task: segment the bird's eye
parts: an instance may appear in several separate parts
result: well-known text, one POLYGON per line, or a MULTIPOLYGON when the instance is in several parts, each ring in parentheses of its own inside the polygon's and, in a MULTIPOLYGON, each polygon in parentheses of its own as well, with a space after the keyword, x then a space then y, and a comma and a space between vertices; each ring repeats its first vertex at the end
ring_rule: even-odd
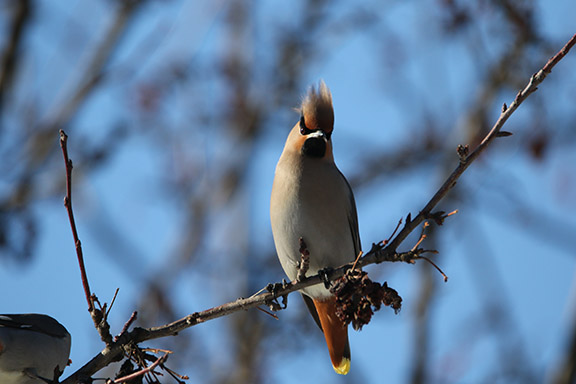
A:
POLYGON ((312 133, 313 131, 307 128, 305 124, 304 116, 301 116, 300 123, 299 122, 300 128, 300 134, 303 135, 307 135, 312 133))

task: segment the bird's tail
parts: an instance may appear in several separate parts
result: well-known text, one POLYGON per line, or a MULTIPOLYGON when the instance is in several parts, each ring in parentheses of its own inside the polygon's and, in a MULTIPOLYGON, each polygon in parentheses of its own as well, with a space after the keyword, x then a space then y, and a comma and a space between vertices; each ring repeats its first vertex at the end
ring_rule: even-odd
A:
POLYGON ((327 344, 332 364, 335 371, 339 374, 347 374, 350 368, 350 350, 348 338, 348 327, 336 315, 336 298, 332 296, 324 300, 313 300, 327 344))

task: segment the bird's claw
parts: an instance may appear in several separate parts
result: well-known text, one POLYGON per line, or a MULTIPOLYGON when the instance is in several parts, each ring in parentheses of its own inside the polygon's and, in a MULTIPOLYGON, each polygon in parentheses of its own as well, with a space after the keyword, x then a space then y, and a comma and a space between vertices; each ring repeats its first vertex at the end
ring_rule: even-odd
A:
POLYGON ((329 289, 331 284, 330 276, 332 273, 334 269, 330 267, 326 267, 318 271, 318 274, 323 282, 326 289, 329 289))

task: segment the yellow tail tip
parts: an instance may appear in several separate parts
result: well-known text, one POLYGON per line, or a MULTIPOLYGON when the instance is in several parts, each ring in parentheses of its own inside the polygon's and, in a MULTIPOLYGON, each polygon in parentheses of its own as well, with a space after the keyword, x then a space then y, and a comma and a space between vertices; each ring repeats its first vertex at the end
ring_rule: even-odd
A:
POLYGON ((350 368, 350 359, 348 358, 342 358, 342 359, 339 365, 338 366, 334 365, 333 366, 334 369, 336 373, 343 375, 345 375, 349 372, 350 368))

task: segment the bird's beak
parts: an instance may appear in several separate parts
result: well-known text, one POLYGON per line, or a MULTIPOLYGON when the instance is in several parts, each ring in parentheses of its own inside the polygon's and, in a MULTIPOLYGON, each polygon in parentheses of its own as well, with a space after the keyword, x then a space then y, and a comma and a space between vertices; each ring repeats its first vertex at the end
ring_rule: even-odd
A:
POLYGON ((314 131, 308 135, 307 134, 307 139, 314 138, 322 138, 325 142, 329 141, 327 139, 327 136, 324 131, 320 130, 315 130, 317 131, 314 131))

